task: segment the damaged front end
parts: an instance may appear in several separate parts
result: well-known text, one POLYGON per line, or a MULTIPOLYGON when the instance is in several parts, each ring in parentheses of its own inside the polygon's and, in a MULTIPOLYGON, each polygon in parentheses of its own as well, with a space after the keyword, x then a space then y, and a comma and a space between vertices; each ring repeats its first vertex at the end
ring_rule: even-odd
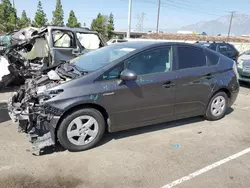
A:
POLYGON ((5 87, 11 85, 19 85, 23 84, 26 78, 30 78, 35 75, 39 73, 36 72, 48 64, 49 58, 49 48, 48 43, 46 39, 46 29, 42 29, 38 32, 38 28, 26 28, 13 33, 9 36, 11 41, 9 46, 1 53, 0 60, 0 86, 5 87))
POLYGON ((55 144, 55 128, 57 124, 59 119, 63 113, 62 111, 53 107, 49 106, 46 102, 57 95, 63 92, 63 90, 53 90, 53 86, 54 87, 70 80, 84 75, 87 73, 68 63, 58 66, 55 71, 53 70, 47 73, 47 75, 43 75, 33 79, 26 80, 25 85, 21 87, 18 91, 14 93, 8 102, 8 107, 9 115, 14 122, 18 123, 18 128, 19 132, 23 132, 29 134, 30 141, 33 145, 33 151, 39 151, 47 146, 51 146, 55 144))

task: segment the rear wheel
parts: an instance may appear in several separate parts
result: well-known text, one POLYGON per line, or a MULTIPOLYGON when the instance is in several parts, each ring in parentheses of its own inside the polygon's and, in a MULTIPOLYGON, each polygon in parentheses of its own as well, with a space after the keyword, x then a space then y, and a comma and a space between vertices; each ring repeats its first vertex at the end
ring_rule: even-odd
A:
POLYGON ((228 108, 228 98, 227 94, 223 92, 218 92, 220 93, 215 94, 211 99, 208 106, 206 111, 205 118, 212 121, 218 120, 224 117, 228 108))
POLYGON ((105 129, 105 122, 104 118, 100 112, 94 109, 88 108, 90 109, 83 109, 76 111, 75 111, 67 116, 62 122, 58 130, 57 135, 60 143, 64 148, 69 150, 70 151, 81 151, 89 149, 93 147, 100 141, 103 136, 105 129))

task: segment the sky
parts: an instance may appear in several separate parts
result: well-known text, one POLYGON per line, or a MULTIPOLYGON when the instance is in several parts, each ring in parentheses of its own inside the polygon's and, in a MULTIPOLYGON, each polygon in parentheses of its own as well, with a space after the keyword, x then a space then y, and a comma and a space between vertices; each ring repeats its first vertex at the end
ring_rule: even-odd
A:
MULTIPOLYGON (((160 23, 160 30, 172 29, 178 28, 204 20, 211 20, 216 19, 222 16, 229 15, 231 11, 236 11, 236 14, 249 14, 250 0, 161 0, 160 23)), ((98 13, 108 15, 112 12, 114 14, 115 24, 115 30, 126 30, 128 23, 127 19, 128 15, 128 0, 61 0, 63 5, 65 22, 66 23, 71 9, 74 10, 79 22, 86 23, 89 28, 92 20, 96 17, 98 13)), ((158 0, 132 0, 132 29, 136 29, 139 25, 143 25, 143 31, 155 30, 157 17, 158 4, 158 0), (141 18, 144 13, 143 19, 141 18)), ((37 8, 38 0, 15 0, 15 6, 20 17, 22 10, 26 11, 28 16, 33 20, 37 8)), ((52 18, 52 12, 55 8, 56 0, 41 0, 45 12, 50 22, 52 18)))

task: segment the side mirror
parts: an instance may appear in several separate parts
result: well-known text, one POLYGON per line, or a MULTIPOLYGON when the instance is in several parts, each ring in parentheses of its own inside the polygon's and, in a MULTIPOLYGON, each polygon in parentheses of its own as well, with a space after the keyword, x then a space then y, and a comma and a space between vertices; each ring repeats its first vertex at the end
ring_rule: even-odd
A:
POLYGON ((127 69, 123 71, 122 71, 120 75, 120 79, 124 81, 135 81, 137 78, 137 76, 135 72, 131 70, 127 69))

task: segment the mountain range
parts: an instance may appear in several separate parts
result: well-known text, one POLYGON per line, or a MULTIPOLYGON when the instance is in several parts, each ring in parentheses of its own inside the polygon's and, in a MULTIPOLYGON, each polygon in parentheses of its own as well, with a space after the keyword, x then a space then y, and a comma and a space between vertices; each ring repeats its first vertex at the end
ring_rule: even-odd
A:
MULTIPOLYGON (((216 35, 220 34, 223 35, 227 34, 229 26, 230 20, 230 15, 226 16, 224 16, 217 19, 212 20, 208 21, 201 21, 197 23, 190 25, 185 26, 180 28, 179 30, 188 30, 195 31, 199 33, 205 32, 209 35, 216 35)), ((250 15, 244 14, 235 14, 235 16, 233 18, 232 26, 231 31, 231 35, 234 36, 246 35, 250 35, 250 15)))

